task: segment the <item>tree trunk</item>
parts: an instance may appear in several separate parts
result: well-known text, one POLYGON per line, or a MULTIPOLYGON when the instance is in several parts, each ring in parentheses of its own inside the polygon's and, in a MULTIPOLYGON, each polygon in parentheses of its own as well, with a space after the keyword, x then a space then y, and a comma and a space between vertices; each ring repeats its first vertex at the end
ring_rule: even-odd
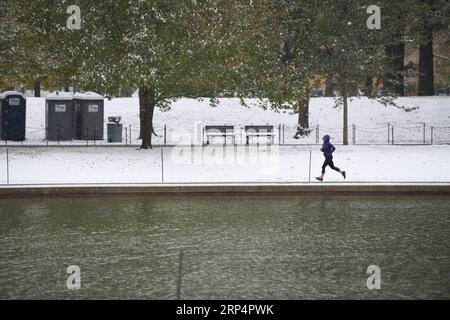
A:
POLYGON ((302 101, 299 101, 299 108, 298 123, 299 127, 303 128, 304 129, 308 129, 309 127, 309 97, 302 101))
POLYGON ((69 84, 67 81, 64 85, 64 90, 65 92, 69 92, 70 91, 69 84))
POLYGON ((155 97, 155 93, 153 89, 145 86, 139 88, 139 94, 140 116, 140 131, 142 140, 141 149, 145 149, 152 148, 152 135, 154 132, 153 123, 153 119, 154 109, 156 105, 155 97))
POLYGON ((419 53, 419 70, 418 93, 419 96, 430 96, 434 95, 434 77, 433 54, 433 31, 431 26, 426 26, 425 34, 426 40, 424 44, 420 46, 419 53))
POLYGON ((342 89, 343 103, 343 145, 348 145, 348 96, 347 89, 344 87, 343 91, 342 89))
POLYGON ((308 129, 309 127, 309 99, 310 101, 309 94, 309 89, 306 89, 304 99, 303 99, 297 103, 299 103, 299 111, 298 124, 301 128, 308 129))
POLYGON ((310 100, 309 96, 310 90, 306 88, 305 92, 305 96, 297 102, 298 104, 298 122, 297 131, 294 137, 295 138, 299 138, 299 136, 305 136, 309 135, 310 132, 309 127, 309 100, 310 100))
POLYGON ((139 89, 139 93, 138 91, 139 97, 140 110, 140 114, 139 121, 140 121, 139 134, 138 139, 142 139, 143 135, 143 130, 142 132, 144 125, 144 118, 145 117, 141 116, 141 103, 142 105, 141 98, 141 89, 139 89))
POLYGON ((281 49, 281 61, 284 67, 288 66, 289 61, 293 59, 294 55, 291 49, 292 37, 292 35, 293 29, 291 25, 288 25, 284 35, 280 49, 281 49))
POLYGON ((352 83, 352 84, 349 91, 349 95, 353 97, 355 97, 359 96, 359 94, 358 85, 356 83, 352 83))
POLYGON ((365 95, 369 97, 373 95, 373 81, 372 77, 367 77, 365 82, 364 91, 365 91, 365 95))
POLYGON ((37 97, 41 97, 41 84, 40 80, 35 80, 34 85, 34 96, 37 97))
POLYGON ((400 96, 404 96, 405 93, 404 88, 404 63, 405 47, 404 43, 400 42, 399 43, 386 45, 385 48, 386 55, 388 58, 388 62, 387 71, 384 77, 384 89, 387 94, 392 94, 400 96))
POLYGON ((325 97, 332 97, 334 96, 333 91, 333 80, 330 76, 328 79, 327 77, 326 84, 325 97))

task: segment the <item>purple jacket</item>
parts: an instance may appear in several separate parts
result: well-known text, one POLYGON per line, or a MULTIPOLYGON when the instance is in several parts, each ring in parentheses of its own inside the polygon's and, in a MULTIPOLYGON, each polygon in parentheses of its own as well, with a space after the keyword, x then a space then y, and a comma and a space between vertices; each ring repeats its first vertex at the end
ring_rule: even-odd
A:
POLYGON ((323 137, 323 140, 324 142, 321 149, 319 150, 323 152, 323 153, 326 158, 332 156, 332 154, 336 149, 330 142, 330 137, 331 136, 327 135, 323 137))

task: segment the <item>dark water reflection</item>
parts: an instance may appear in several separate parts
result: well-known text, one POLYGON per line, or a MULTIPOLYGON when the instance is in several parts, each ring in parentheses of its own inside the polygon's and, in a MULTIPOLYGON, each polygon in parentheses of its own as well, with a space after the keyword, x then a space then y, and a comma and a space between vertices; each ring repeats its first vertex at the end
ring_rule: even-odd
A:
POLYGON ((330 298, 450 298, 450 197, 348 197, 344 196, 302 197, 173 197, 159 198, 137 197, 21 199, 0 199, 0 298, 113 298, 175 299, 176 295, 179 252, 183 250, 181 297, 185 299, 299 299, 330 298), (382 290, 367 290, 367 267, 373 264, 381 266, 382 290), (81 269, 81 290, 66 289, 66 267, 77 264, 81 269))

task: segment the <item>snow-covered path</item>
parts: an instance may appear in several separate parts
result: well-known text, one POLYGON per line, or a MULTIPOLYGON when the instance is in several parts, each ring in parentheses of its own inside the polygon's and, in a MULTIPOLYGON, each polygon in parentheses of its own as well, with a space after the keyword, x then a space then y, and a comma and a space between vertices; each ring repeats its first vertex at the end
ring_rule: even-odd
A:
MULTIPOLYGON (((164 182, 308 182, 309 178, 314 182, 314 177, 320 174, 323 157, 318 147, 282 146, 270 146, 232 147, 212 146, 204 148, 194 147, 156 148, 152 150, 139 150, 132 148, 118 148, 9 148, 9 184, 23 184, 46 183, 52 184, 79 183, 160 183, 164 175, 164 182), (163 150, 164 168, 162 173, 161 160, 161 150, 163 150), (311 149, 311 177, 309 174, 310 158, 311 149)), ((334 159, 335 165, 347 171, 348 176, 346 182, 450 182, 450 146, 338 146, 334 159)), ((0 185, 7 182, 6 148, 0 148, 0 185)), ((333 182, 344 181, 340 175, 328 168, 325 180, 333 182)))

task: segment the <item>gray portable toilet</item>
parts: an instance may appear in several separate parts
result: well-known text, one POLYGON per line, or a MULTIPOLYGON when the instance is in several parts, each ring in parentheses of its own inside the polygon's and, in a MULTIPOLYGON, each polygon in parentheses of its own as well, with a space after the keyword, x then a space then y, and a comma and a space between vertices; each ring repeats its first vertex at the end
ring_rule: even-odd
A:
POLYGON ((2 140, 25 141, 26 121, 26 100, 24 96, 21 92, 13 91, 6 91, 1 95, 0 106, 0 135, 2 140))
POLYGON ((46 96, 45 124, 46 130, 46 139, 50 141, 59 141, 72 140, 74 136, 74 113, 73 94, 69 92, 60 92, 56 91, 46 96))
POLYGON ((104 132, 104 97, 94 92, 87 92, 85 93, 77 93, 74 95, 75 117, 74 121, 75 125, 75 139, 82 140, 103 140, 104 132))

